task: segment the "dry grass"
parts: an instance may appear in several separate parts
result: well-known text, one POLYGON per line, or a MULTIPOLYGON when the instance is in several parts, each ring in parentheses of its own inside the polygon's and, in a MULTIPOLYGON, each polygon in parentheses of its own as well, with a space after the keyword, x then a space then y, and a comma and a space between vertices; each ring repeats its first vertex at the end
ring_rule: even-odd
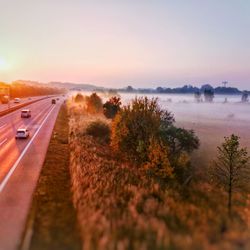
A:
POLYGON ((229 221, 226 216, 227 212, 225 204, 226 199, 222 192, 206 183, 193 183, 192 186, 176 190, 172 188, 164 189, 147 176, 143 168, 139 168, 115 156, 109 146, 86 134, 86 128, 90 122, 100 119, 106 120, 101 115, 97 117, 86 114, 81 106, 70 103, 69 107, 70 119, 70 166, 74 204, 77 210, 83 244, 82 249, 207 249, 250 249, 250 209, 244 209, 240 196, 234 212, 234 221, 229 221))
POLYGON ((80 239, 77 227, 76 214, 72 202, 72 196, 70 190, 69 155, 68 138, 68 120, 66 106, 63 106, 60 110, 49 146, 46 158, 39 180, 32 204, 32 212, 34 215, 34 220, 33 233, 30 250, 62 250, 67 249, 74 250, 81 249, 80 239))

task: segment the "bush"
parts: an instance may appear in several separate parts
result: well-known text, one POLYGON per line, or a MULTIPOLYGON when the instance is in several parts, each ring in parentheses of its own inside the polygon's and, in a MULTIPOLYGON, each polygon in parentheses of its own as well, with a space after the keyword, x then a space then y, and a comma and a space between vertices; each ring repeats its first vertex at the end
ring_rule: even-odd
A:
POLYGON ((120 109, 121 103, 121 99, 118 97, 114 96, 110 98, 109 101, 106 102, 103 106, 103 112, 105 116, 109 119, 113 119, 117 113, 120 109))
POLYGON ((77 103, 85 101, 84 100, 84 96, 80 93, 79 93, 75 96, 74 101, 77 103))
POLYGON ((132 103, 128 105, 123 107, 114 119, 112 124, 111 141, 111 145, 114 150, 118 152, 122 152, 124 154, 129 158, 137 163, 144 163, 148 161, 148 150, 150 143, 151 138, 159 138, 159 134, 160 128, 164 128, 168 126, 174 122, 172 115, 168 111, 162 110, 158 104, 158 100, 154 98, 149 99, 145 97, 143 98, 135 98, 132 103))
POLYGON ((88 97, 86 99, 86 105, 87 111, 88 113, 92 113, 93 114, 102 112, 103 106, 101 98, 95 93, 93 93, 88 97))
POLYGON ((101 139, 106 142, 109 141, 110 135, 110 127, 105 123, 99 120, 98 120, 89 124, 86 129, 86 134, 90 135, 97 138, 101 139))
POLYGON ((171 166, 168 156, 168 149, 166 145, 160 141, 157 140, 153 138, 150 141, 150 143, 148 151, 148 161, 145 166, 148 171, 149 174, 155 177, 159 177, 165 179, 173 176, 173 169, 171 166))
POLYGON ((177 181, 182 184, 187 182, 191 178, 192 170, 190 162, 189 155, 193 150, 199 148, 199 140, 193 131, 189 131, 181 128, 174 127, 174 116, 169 112, 160 108, 157 99, 149 99, 145 97, 134 99, 131 104, 123 107, 117 114, 112 122, 111 137, 111 146, 115 152, 117 152, 127 157, 127 159, 145 167, 155 176, 160 177, 164 180, 168 177, 175 176, 177 181))

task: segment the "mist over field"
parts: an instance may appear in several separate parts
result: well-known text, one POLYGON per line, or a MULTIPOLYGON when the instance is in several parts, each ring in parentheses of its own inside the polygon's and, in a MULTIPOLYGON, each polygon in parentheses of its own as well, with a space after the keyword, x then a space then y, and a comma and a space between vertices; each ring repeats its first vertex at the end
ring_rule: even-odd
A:
POLYGON ((241 95, 235 95, 230 96, 226 95, 215 95, 214 102, 212 103, 196 103, 193 95, 167 94, 154 95, 148 94, 121 94, 121 97, 123 104, 128 103, 136 96, 147 96, 150 98, 158 98, 161 107, 170 111, 174 114, 175 119, 178 126, 188 129, 193 129, 200 139, 201 144, 199 150, 193 153, 193 161, 194 165, 202 170, 203 167, 208 167, 213 159, 215 158, 217 150, 217 146, 221 144, 225 136, 228 136, 232 134, 236 134, 240 136, 242 145, 246 147, 250 148, 250 139, 249 135, 250 127, 250 103, 241 103, 241 95), (226 97, 228 103, 224 103, 226 97))
MULTIPOLYGON (((200 169, 209 167, 212 161, 216 156, 217 148, 222 142, 225 136, 228 136, 232 134, 236 134, 240 136, 242 145, 243 146, 250 148, 249 128, 250 124, 250 103, 241 103, 241 95, 215 95, 214 100, 212 103, 203 102, 199 103, 196 102, 193 94, 155 94, 133 93, 119 93, 123 106, 129 103, 136 97, 142 97, 146 96, 149 98, 158 98, 161 107, 170 111, 174 114, 175 120, 177 125, 186 129, 190 129, 194 130, 200 140, 200 148, 193 153, 193 162, 195 166, 200 168, 200 169)), ((104 102, 110 97, 104 93, 99 93, 104 102)), ((85 95, 88 95, 92 92, 84 92, 85 95)), ((72 92, 73 96, 77 92, 72 92)))

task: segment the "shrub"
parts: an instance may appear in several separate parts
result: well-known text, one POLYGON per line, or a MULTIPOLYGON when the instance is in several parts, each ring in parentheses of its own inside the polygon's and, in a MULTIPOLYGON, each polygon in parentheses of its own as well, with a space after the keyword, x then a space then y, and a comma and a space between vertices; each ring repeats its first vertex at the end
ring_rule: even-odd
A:
POLYGON ((93 93, 88 97, 86 99, 86 105, 87 111, 88 113, 92 113, 93 114, 102 112, 103 106, 101 98, 95 93, 93 93))
POLYGON ((80 93, 79 93, 75 96, 74 101, 77 103, 85 101, 84 100, 84 96, 80 93))
POLYGON ((103 106, 103 112, 105 116, 109 119, 113 119, 117 113, 120 109, 121 103, 121 99, 118 97, 114 96, 110 98, 103 106))
POLYGON ((86 134, 90 135, 97 138, 102 139, 104 141, 108 141, 110 137, 110 127, 105 123, 99 120, 98 120, 89 124, 86 129, 86 134))
POLYGON ((158 104, 158 100, 154 98, 149 100, 146 96, 142 98, 135 98, 132 103, 128 105, 123 107, 114 119, 112 124, 111 141, 111 145, 114 150, 126 154, 128 158, 138 163, 144 163, 148 161, 148 148, 150 144, 150 139, 153 137, 158 139, 160 128, 164 128, 168 126, 173 123, 173 116, 168 111, 162 110, 158 104))
POLYGON ((150 144, 148 150, 148 161, 145 166, 149 173, 151 175, 165 179, 173 176, 173 170, 170 164, 170 162, 168 156, 168 149, 166 145, 160 141, 157 140, 153 138, 150 140, 150 144))

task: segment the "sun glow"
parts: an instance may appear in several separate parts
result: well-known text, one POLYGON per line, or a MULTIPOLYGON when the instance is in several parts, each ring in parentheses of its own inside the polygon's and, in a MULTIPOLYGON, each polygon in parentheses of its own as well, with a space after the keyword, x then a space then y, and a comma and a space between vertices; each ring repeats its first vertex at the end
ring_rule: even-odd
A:
POLYGON ((4 71, 10 69, 10 65, 5 59, 0 57, 0 71, 4 71))

